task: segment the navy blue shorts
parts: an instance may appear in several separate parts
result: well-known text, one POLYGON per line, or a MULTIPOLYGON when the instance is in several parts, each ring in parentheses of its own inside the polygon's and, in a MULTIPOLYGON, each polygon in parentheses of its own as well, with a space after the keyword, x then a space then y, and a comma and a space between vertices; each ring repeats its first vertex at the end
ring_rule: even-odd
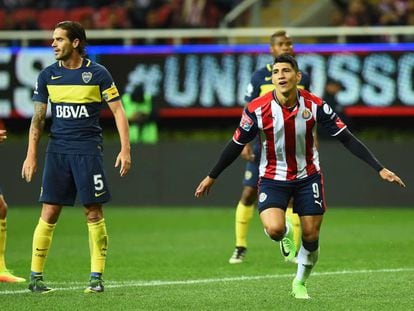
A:
POLYGON ((259 167, 258 163, 250 161, 248 161, 245 169, 243 181, 243 186, 249 186, 254 188, 258 188, 259 174, 259 167))
POLYGON ((78 193, 80 201, 83 205, 98 203, 104 203, 110 200, 111 196, 108 188, 106 175, 104 170, 103 159, 102 155, 79 155, 52 153, 46 152, 45 163, 42 181, 42 187, 39 201, 45 203, 61 205, 74 205, 78 193))
POLYGON ((290 199, 293 198, 293 212, 298 214, 299 216, 314 215, 320 215, 324 214, 326 208, 324 196, 323 179, 321 174, 317 173, 305 178, 292 181, 280 181, 261 178, 259 182, 258 208, 260 212, 268 208, 280 208, 286 211, 287 206, 290 199))
POLYGON ((258 136, 256 136, 254 140, 251 142, 253 150, 253 154, 255 155, 255 161, 248 161, 246 165, 245 170, 243 181, 243 186, 249 186, 255 188, 259 187, 258 186, 259 177, 259 173, 260 153, 261 155, 260 146, 260 142, 258 138, 258 136))

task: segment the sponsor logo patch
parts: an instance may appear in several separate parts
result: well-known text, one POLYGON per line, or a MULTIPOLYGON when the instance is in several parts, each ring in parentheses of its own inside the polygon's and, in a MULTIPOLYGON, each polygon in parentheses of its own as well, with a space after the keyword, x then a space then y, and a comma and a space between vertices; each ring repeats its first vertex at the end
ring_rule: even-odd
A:
POLYGON ((254 123, 252 119, 243 111, 242 117, 240 122, 240 126, 243 130, 248 131, 250 131, 254 123))
POLYGON ((101 192, 97 193, 99 192, 95 192, 94 196, 95 194, 95 197, 99 197, 105 194, 107 192, 105 191, 101 192))
POLYGON ((333 112, 332 108, 326 103, 324 103, 323 107, 323 111, 328 115, 332 114, 333 112))

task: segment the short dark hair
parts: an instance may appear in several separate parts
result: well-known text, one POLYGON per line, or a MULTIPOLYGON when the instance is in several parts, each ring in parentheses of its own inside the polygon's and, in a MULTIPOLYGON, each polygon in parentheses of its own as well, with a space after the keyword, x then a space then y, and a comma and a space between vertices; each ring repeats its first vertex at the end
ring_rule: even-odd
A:
POLYGON ((297 73, 299 70, 298 64, 296 60, 292 55, 285 53, 275 57, 273 65, 274 65, 277 63, 287 63, 291 64, 292 67, 297 73))
POLYGON ((81 56, 85 56, 86 52, 86 48, 87 42, 85 29, 83 27, 79 22, 73 21, 63 21, 58 23, 55 27, 56 30, 56 28, 60 28, 67 31, 67 36, 72 43, 75 39, 79 39, 79 44, 77 48, 78 51, 81 56))
POLYGON ((277 37, 285 37, 283 36, 289 37, 289 36, 285 30, 279 30, 275 32, 271 35, 270 40, 270 45, 273 45, 274 44, 277 37))

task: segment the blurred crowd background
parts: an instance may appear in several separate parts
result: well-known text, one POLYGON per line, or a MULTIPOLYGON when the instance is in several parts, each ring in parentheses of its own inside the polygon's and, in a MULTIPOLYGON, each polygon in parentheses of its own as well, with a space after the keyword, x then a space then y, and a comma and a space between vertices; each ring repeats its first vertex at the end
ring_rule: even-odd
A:
MULTIPOLYGON (((121 0, 117 1, 113 0, 0 0, 0 30, 15 30, 52 29, 56 22, 65 19, 80 21, 87 29, 105 29, 190 28, 214 28, 219 26, 223 17, 239 4, 242 0, 121 0)), ((414 0, 330 0, 334 8, 326 18, 318 21, 321 26, 380 26, 403 25, 414 25, 414 0)), ((306 13, 307 7, 303 5, 304 1, 290 1, 292 6, 299 6, 296 14, 306 13)), ((283 2, 267 0, 262 2, 263 9, 278 9, 274 5, 283 2)), ((248 26, 248 19, 242 17, 229 26, 248 26)), ((270 16, 267 24, 276 26, 280 24, 280 19, 272 20, 270 16)), ((359 39, 365 41, 370 38, 359 37, 359 39)))

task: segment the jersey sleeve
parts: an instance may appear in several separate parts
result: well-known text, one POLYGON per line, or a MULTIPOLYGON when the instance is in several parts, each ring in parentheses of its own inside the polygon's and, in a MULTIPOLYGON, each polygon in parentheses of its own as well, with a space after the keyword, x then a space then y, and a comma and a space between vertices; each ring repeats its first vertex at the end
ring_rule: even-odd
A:
POLYGON ((42 71, 39 75, 36 82, 35 88, 33 93, 32 100, 35 101, 44 103, 48 103, 49 94, 48 93, 47 87, 46 72, 42 71))
POLYGON ((322 125, 323 128, 327 131, 329 135, 333 136, 337 136, 340 133, 347 127, 343 122, 333 110, 326 102, 323 102, 322 104, 317 107, 317 122, 322 125))
POLYGON ((246 107, 243 112, 238 128, 235 131, 233 136, 233 140, 236 144, 243 145, 244 145, 253 140, 256 136, 258 132, 257 118, 256 117, 253 113, 249 112, 246 107))
POLYGON ((260 76, 258 71, 256 71, 253 75, 250 82, 247 87, 244 99, 246 103, 250 102, 254 99, 258 97, 259 97, 260 93, 260 76))
POLYGON ((102 70, 101 74, 102 74, 100 86, 102 95, 102 97, 107 103, 118 100, 120 99, 120 95, 111 75, 107 69, 103 67, 102 66, 102 70))
POLYGON ((310 78, 308 74, 306 72, 302 71, 301 70, 302 77, 300 82, 298 86, 308 91, 310 90, 310 78))

